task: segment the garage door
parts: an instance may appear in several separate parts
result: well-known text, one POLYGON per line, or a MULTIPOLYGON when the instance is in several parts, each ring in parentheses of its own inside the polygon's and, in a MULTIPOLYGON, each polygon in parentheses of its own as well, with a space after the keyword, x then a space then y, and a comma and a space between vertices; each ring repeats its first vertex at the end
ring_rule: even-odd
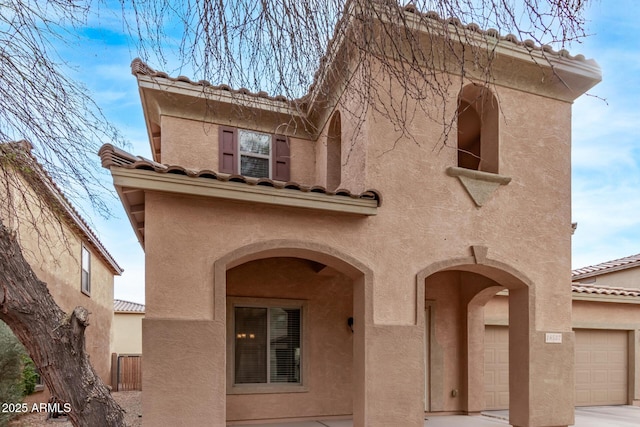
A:
POLYGON ((627 358, 627 331, 597 330, 576 330, 575 367, 576 395, 576 406, 604 405, 627 404, 627 369, 628 365, 627 358))
POLYGON ((500 326, 486 326, 485 331, 485 407, 487 410, 508 409, 509 403, 509 369, 508 338, 508 328, 500 326))
MULTIPOLYGON (((626 331, 606 330, 575 330, 576 336, 575 358, 576 406, 610 405, 627 404, 627 374, 628 364, 627 360, 628 348, 626 331)), ((509 401, 508 381, 509 375, 508 352, 508 327, 488 326, 485 329, 485 406, 486 410, 501 409, 508 409, 509 401)))

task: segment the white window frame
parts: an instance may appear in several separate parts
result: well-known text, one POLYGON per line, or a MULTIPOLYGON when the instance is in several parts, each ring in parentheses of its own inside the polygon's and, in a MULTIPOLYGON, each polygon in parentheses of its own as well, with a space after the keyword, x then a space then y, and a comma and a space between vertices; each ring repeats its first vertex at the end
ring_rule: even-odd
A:
POLYGON ((80 260, 81 272, 80 276, 81 282, 81 292, 87 295, 90 296, 91 292, 91 252, 83 243, 81 246, 81 255, 80 260), (87 280, 86 287, 83 279, 85 271, 87 272, 87 280), (85 264, 84 266, 85 252, 87 257, 87 270, 85 270, 85 264))
POLYGON ((262 159, 267 159, 268 163, 268 174, 267 178, 271 179, 273 175, 272 167, 273 145, 273 135, 268 133, 251 130, 247 129, 243 129, 237 128, 237 149, 238 153, 237 168, 239 174, 244 176, 242 169, 242 156, 257 158, 262 159), (244 132, 265 135, 269 137, 269 154, 267 155, 245 151, 241 150, 241 134, 244 132))
POLYGON ((308 314, 307 302, 302 300, 236 297, 227 297, 227 394, 244 394, 277 393, 308 392, 307 381, 309 358, 306 350, 308 346, 308 314), (300 372, 300 383, 271 383, 235 384, 235 307, 276 308, 297 308, 301 310, 300 351, 301 355, 300 372))

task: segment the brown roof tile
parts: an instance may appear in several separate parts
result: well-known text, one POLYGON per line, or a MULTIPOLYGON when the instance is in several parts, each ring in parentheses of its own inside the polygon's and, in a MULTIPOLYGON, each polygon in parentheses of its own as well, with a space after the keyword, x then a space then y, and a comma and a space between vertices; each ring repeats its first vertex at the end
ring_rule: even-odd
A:
POLYGON ((640 254, 637 254, 606 262, 573 270, 572 273, 572 278, 575 280, 591 277, 612 272, 640 266, 640 254))
POLYGON ((617 287, 613 287, 590 285, 578 283, 572 283, 572 292, 577 293, 581 293, 602 295, 619 296, 640 297, 640 289, 633 289, 617 287))
POLYGON ((355 199, 377 200, 378 207, 383 199, 377 190, 368 190, 358 194, 353 193, 345 189, 338 189, 334 191, 330 191, 321 186, 308 186, 293 182, 276 181, 268 178, 251 178, 240 175, 219 173, 212 170, 194 170, 175 165, 167 165, 133 155, 110 144, 104 144, 99 151, 103 167, 108 169, 113 166, 129 169, 147 170, 159 173, 166 173, 183 175, 195 178, 200 178, 216 180, 223 182, 237 182, 249 185, 269 186, 281 190, 292 190, 304 192, 314 192, 339 197, 349 197, 355 199))
MULTIPOLYGON (((521 47, 527 51, 538 51, 548 55, 584 62, 594 62, 590 59, 586 59, 584 55, 580 54, 573 56, 565 48, 557 51, 549 45, 537 45, 535 41, 529 39, 523 41, 513 34, 501 35, 498 30, 492 28, 484 30, 474 22, 466 25, 456 18, 443 18, 435 11, 420 12, 414 4, 410 3, 400 9, 407 13, 413 14, 440 23, 470 31, 480 35, 489 37, 521 47)), ((133 76, 142 75, 166 79, 172 81, 183 82, 198 86, 208 87, 215 90, 221 90, 236 94, 241 94, 291 104, 303 104, 311 93, 313 92, 319 78, 322 74, 322 69, 327 63, 327 53, 321 57, 319 66, 315 73, 314 78, 305 96, 296 100, 291 100, 282 95, 271 96, 265 91, 253 92, 245 88, 234 89, 225 84, 213 85, 208 81, 204 80, 194 81, 185 76, 171 77, 167 73, 155 70, 148 65, 139 58, 135 58, 130 65, 133 76)), ((340 24, 337 24, 333 37, 328 41, 327 52, 331 51, 331 46, 335 43, 340 24)))
POLYGON ((145 305, 143 304, 116 299, 114 299, 114 312, 135 313, 145 313, 145 305))

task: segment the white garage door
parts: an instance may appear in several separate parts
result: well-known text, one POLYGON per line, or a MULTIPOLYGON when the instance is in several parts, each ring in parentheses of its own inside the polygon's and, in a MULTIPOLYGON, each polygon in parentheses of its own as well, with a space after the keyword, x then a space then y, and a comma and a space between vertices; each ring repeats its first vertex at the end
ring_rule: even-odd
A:
MULTIPOLYGON (((610 405, 627 404, 627 371, 628 365, 627 356, 628 352, 627 331, 605 330, 575 330, 576 336, 575 359, 576 406, 610 405)), ((509 399, 508 327, 488 326, 485 329, 485 406, 486 410, 501 409, 508 409, 509 399)))
POLYGON ((627 331, 597 330, 576 330, 575 367, 576 395, 576 406, 627 404, 627 369, 628 365, 627 356, 627 331))

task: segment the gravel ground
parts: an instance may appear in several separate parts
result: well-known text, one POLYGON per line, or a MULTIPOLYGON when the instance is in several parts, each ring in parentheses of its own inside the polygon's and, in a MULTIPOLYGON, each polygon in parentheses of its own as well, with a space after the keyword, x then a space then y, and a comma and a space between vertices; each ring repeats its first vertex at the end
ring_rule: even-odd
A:
MULTIPOLYGON (((140 427, 142 424, 141 391, 128 391, 124 392, 112 392, 114 398, 126 412, 125 415, 125 420, 130 427, 140 427)), ((32 413, 20 416, 9 423, 9 427, 72 427, 72 423, 68 421, 46 420, 46 413, 32 413)))

